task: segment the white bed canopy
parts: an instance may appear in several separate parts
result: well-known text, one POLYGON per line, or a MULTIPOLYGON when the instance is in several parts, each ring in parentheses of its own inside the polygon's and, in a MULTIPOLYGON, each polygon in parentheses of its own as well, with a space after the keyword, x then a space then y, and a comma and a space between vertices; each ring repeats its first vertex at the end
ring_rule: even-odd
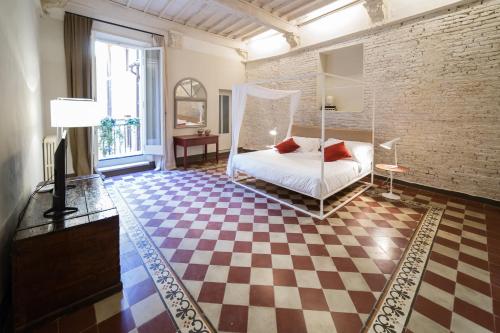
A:
POLYGON ((248 83, 246 84, 242 84, 234 85, 232 89, 232 141, 230 153, 228 160, 227 173, 231 177, 232 169, 232 159, 237 153, 240 133, 243 119, 246 108, 247 95, 270 100, 275 100, 290 97, 289 112, 289 124, 287 133, 287 137, 290 136, 294 115, 297 110, 301 96, 301 92, 298 90, 280 90, 263 87, 253 83, 248 83))
MULTIPOLYGON (((227 174, 233 183, 264 196, 316 218, 322 219, 327 217, 365 191, 373 184, 373 166, 375 111, 375 93, 371 94, 372 101, 371 109, 372 117, 370 138, 367 142, 371 142, 371 165, 370 170, 364 171, 355 177, 347 181, 342 186, 327 192, 324 187, 325 175, 325 143, 326 83, 327 78, 341 79, 342 85, 333 84, 335 89, 341 89, 366 86, 362 80, 321 72, 315 72, 293 77, 281 78, 242 84, 234 85, 232 89, 232 131, 231 136, 232 140, 230 153, 227 166, 227 174), (320 136, 320 152, 319 165, 320 195, 312 195, 296 188, 289 188, 283 182, 266 179, 266 182, 318 199, 320 204, 319 214, 314 213, 261 191, 238 181, 236 175, 239 162, 238 156, 239 138, 246 107, 247 95, 269 100, 277 100, 289 97, 289 123, 286 137, 291 137, 293 133, 294 116, 299 106, 301 95, 301 90, 281 90, 264 87, 260 84, 270 84, 280 82, 301 81, 305 79, 309 79, 317 77, 321 101, 320 113, 321 117, 320 136), (344 188, 362 180, 366 176, 370 176, 370 183, 364 182, 366 186, 325 214, 324 207, 324 200, 344 188)), ((252 170, 245 170, 246 174, 251 177, 259 178, 252 174, 252 170)), ((270 171, 266 169, 266 174, 270 171)))

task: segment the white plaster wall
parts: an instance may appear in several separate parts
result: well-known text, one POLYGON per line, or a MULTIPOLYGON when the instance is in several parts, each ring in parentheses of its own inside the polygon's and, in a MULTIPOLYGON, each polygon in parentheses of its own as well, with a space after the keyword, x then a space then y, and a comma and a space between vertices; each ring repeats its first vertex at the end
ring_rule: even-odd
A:
MULTIPOLYGON (((245 65, 240 61, 230 59, 189 50, 181 49, 169 48, 167 54, 168 85, 169 89, 167 116, 171 122, 174 118, 174 111, 173 90, 177 82, 188 77, 194 78, 200 81, 205 87, 207 91, 207 128, 211 129, 213 133, 218 133, 219 119, 218 98, 219 94, 219 90, 231 90, 232 86, 237 83, 241 83, 245 81, 245 65)), ((195 134, 197 129, 174 129, 174 135, 195 134)), ((230 140, 220 140, 220 145, 219 150, 230 150, 230 140)), ((188 155, 200 154, 202 151, 202 147, 190 147, 188 150, 188 155)), ((215 152, 215 146, 210 144, 208 152, 215 152)), ((178 157, 183 156, 182 148, 178 146, 178 157)))
MULTIPOLYGON (((50 101, 59 97, 67 97, 67 90, 64 43, 63 26, 63 21, 60 19, 54 19, 45 15, 40 19, 39 35, 41 74, 42 107, 43 127, 43 136, 56 135, 56 128, 50 127, 50 101)), ((69 143, 67 146, 67 173, 70 174, 74 173, 69 143)))
POLYGON ((10 240, 17 223, 18 214, 38 182, 42 180, 42 134, 43 128, 41 106, 39 45, 38 41, 39 17, 40 9, 38 3, 33 0, 23 1, 0 1, 0 43, 1 47, 0 76, 0 112, 1 116, 0 127, 0 278, 0 302, 4 296, 10 240))

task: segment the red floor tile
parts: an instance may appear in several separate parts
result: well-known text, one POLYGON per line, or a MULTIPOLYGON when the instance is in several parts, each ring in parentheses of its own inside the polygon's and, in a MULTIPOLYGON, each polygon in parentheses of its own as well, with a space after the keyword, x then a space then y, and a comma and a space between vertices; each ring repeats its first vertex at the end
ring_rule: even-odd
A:
POLYGON ((307 331, 302 310, 284 309, 277 308, 276 313, 277 329, 278 333, 302 333, 307 331))
POLYGON ((221 311, 221 316, 219 322, 218 329, 221 331, 242 332, 246 332, 247 328, 248 314, 248 307, 244 306, 232 305, 223 305, 221 311))
POLYGON ((451 324, 452 312, 437 304, 421 296, 417 296, 414 305, 415 310, 429 318, 438 323, 442 326, 446 328, 450 327, 451 324))
POLYGON ((362 328, 362 322, 357 314, 347 313, 332 312, 331 315, 334 321, 337 332, 348 333, 359 333, 362 328))
POLYGON ((79 332, 92 326, 96 323, 94 308, 93 306, 88 306, 77 310, 77 311, 62 317, 59 321, 59 329, 60 333, 67 333, 79 332))
POLYGON ((198 301, 201 302, 214 303, 221 304, 224 297, 226 283, 204 282, 201 289, 198 297, 198 301))
POLYGON ((131 313, 129 309, 126 309, 121 312, 109 318, 98 324, 98 329, 100 333, 113 333, 128 332, 135 328, 135 323, 131 313))
POLYGON ((458 298, 455 298, 454 308, 453 310, 457 313, 473 322, 478 324, 492 331, 494 330, 494 318, 493 314, 487 312, 479 308, 478 308, 471 304, 465 302, 458 298))
POLYGON ((177 330, 174 323, 167 313, 168 312, 164 312, 137 328, 139 333, 156 333, 160 332, 165 333, 173 333, 177 332, 177 330))
POLYGON ((250 305, 255 306, 274 307, 274 292, 272 286, 262 286, 250 285, 250 305))

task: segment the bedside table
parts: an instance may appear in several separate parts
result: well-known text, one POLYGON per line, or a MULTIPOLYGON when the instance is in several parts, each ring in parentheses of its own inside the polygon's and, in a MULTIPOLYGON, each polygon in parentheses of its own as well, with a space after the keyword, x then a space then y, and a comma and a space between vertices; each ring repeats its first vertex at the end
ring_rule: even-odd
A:
POLYGON ((400 196, 398 195, 393 193, 393 174, 394 172, 399 173, 405 173, 409 171, 409 168, 402 166, 398 165, 382 164, 376 164, 377 169, 390 172, 390 191, 387 193, 383 193, 382 196, 389 199, 395 200, 399 200, 400 196))

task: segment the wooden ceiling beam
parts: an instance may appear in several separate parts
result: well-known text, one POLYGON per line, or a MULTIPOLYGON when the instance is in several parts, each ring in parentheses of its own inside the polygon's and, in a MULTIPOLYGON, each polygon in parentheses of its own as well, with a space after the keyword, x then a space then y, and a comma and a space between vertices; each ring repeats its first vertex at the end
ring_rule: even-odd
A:
POLYGON ((143 12, 147 13, 153 0, 148 0, 143 10, 143 12))
POLYGON ((262 25, 270 29, 273 29, 285 34, 298 35, 299 31, 298 27, 292 24, 281 18, 274 15, 267 11, 248 2, 241 0, 211 0, 211 1, 220 5, 223 7, 227 8, 244 15, 253 21, 258 22, 262 25))
POLYGON ((287 12, 280 15, 288 20, 292 20, 313 10, 327 5, 333 2, 331 1, 333 0, 312 0, 303 5, 291 10, 287 12))

